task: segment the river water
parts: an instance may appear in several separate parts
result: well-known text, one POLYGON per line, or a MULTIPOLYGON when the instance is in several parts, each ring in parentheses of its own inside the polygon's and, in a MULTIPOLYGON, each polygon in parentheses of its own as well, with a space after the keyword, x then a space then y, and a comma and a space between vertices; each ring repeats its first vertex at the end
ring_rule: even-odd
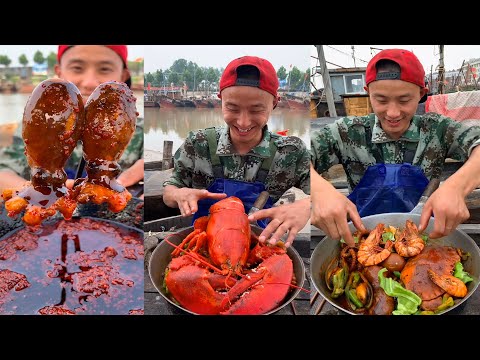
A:
MULTIPOLYGON (((30 95, 28 92, 27 94, 21 93, 16 93, 12 94, 0 94, 0 125, 16 123, 21 123, 24 109, 30 95)), ((144 104, 143 91, 134 91, 134 94, 137 99, 137 109, 140 117, 144 117, 144 104)))
MULTIPOLYGON (((145 161, 161 160, 162 156, 164 139, 173 141, 173 153, 181 146, 189 131, 214 126, 225 126, 220 108, 208 109, 182 108, 171 109, 145 108, 145 136, 144 141, 145 155, 145 161)), ((304 141, 308 148, 310 147, 310 136, 309 138, 310 125, 309 112, 286 109, 275 109, 272 113, 268 123, 269 130, 274 132, 288 129, 288 135, 296 136, 300 138, 304 141)))
MULTIPOLYGON (((30 95, 29 93, 15 93, 11 94, 0 94, 0 148, 11 145, 12 137, 19 125, 21 125, 24 109, 30 95)), ((137 99, 136 107, 140 117, 144 117, 144 99, 142 91, 134 91, 134 94, 137 99)))

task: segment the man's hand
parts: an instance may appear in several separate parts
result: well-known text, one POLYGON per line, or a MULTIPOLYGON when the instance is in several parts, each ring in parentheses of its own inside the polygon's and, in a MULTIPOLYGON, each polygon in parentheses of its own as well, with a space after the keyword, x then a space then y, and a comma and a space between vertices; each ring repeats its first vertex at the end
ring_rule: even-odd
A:
POLYGON ((130 167, 126 169, 118 176, 117 180, 122 186, 127 187, 131 186, 137 183, 144 178, 144 159, 139 159, 130 167))
POLYGON ((470 217, 470 214, 466 205, 464 196, 462 190, 450 183, 445 182, 442 186, 433 193, 426 202, 422 211, 419 227, 419 231, 422 232, 428 225, 430 217, 434 214, 434 229, 428 236, 433 239, 442 237, 447 235, 457 228, 458 225, 462 223, 470 217))
POLYGON ((429 235, 430 238, 437 238, 448 235, 452 231, 461 223, 469 218, 470 214, 466 205, 465 198, 468 194, 480 185, 480 178, 478 175, 480 172, 480 146, 476 146, 472 151, 468 159, 463 166, 447 179, 430 197, 425 204, 420 218, 419 231, 424 231, 428 224, 429 218, 434 214, 434 229, 429 235))
POLYGON ((16 174, 16 173, 10 170, 0 170, 0 195, 2 194, 3 190, 10 189, 18 190, 30 184, 30 182, 16 174))
POLYGON ((205 189, 178 188, 172 185, 167 185, 164 189, 163 199, 166 205, 170 207, 178 207, 181 213, 181 215, 185 217, 193 214, 198 211, 198 201, 205 198, 215 199, 219 200, 227 197, 227 195, 223 193, 212 193, 205 189))
POLYGON ((260 219, 268 218, 272 219, 259 236, 259 241, 263 242, 269 239, 269 243, 273 245, 287 232, 288 236, 284 246, 288 247, 292 244, 297 234, 307 223, 310 216, 310 198, 306 198, 293 203, 257 211, 248 217, 249 221, 256 221, 260 219))
POLYGON ((311 223, 321 229, 331 238, 335 240, 339 240, 343 238, 347 245, 354 247, 355 243, 353 236, 348 226, 347 219, 348 214, 355 227, 362 231, 366 230, 361 220, 361 218, 354 203, 345 196, 339 192, 326 180, 319 175, 312 166, 311 169, 311 178, 312 210, 311 223))

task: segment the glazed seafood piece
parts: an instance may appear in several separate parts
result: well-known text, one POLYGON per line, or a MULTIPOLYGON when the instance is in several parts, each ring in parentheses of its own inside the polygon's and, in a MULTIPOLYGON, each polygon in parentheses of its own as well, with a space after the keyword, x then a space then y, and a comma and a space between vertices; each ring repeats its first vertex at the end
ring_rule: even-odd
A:
POLYGON ((79 90, 73 83, 60 79, 47 79, 39 84, 34 90, 26 104, 23 116, 22 135, 25 145, 25 154, 31 170, 31 181, 22 190, 6 189, 2 195, 9 216, 13 217, 26 209, 23 219, 28 225, 38 225, 46 218, 55 214, 58 209, 68 220, 77 206, 65 184, 67 176, 63 168, 81 136, 84 123, 84 108, 82 98, 79 90))
POLYGON ((135 107, 136 99, 126 84, 112 81, 100 84, 88 98, 85 108, 85 130, 82 137, 84 157, 86 164, 87 177, 76 181, 74 188, 76 199, 79 203, 93 202, 97 204, 107 202, 110 211, 117 212, 123 210, 132 196, 126 189, 115 180, 121 169, 117 161, 119 160, 134 133, 138 114, 135 107))

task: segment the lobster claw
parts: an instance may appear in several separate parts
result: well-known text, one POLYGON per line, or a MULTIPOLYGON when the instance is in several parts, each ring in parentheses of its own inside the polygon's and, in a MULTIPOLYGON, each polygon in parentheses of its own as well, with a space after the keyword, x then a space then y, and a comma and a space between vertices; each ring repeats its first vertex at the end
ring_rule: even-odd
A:
POLYGON ((270 256, 259 265, 256 270, 237 282, 227 293, 222 303, 222 307, 229 308, 220 314, 261 314, 272 310, 278 306, 284 299, 289 291, 293 276, 293 262, 287 254, 270 256))
POLYGON ((222 302, 225 296, 216 290, 223 290, 235 285, 236 280, 234 278, 214 273, 207 269, 199 266, 190 257, 184 256, 172 259, 165 277, 165 284, 167 292, 175 294, 175 299, 181 306, 198 314, 217 314, 224 309, 222 302))

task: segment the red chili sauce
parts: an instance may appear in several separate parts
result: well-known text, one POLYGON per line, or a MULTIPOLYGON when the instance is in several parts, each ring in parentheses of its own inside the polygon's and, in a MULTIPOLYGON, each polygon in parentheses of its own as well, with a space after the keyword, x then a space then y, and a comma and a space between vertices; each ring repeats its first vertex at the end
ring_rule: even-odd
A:
POLYGON ((23 228, 7 238, 0 239, 0 314, 94 314, 98 315, 119 314, 143 314, 144 299, 143 234, 139 231, 123 228, 109 222, 84 218, 67 221, 59 220, 52 223, 44 223, 39 229, 23 228))

